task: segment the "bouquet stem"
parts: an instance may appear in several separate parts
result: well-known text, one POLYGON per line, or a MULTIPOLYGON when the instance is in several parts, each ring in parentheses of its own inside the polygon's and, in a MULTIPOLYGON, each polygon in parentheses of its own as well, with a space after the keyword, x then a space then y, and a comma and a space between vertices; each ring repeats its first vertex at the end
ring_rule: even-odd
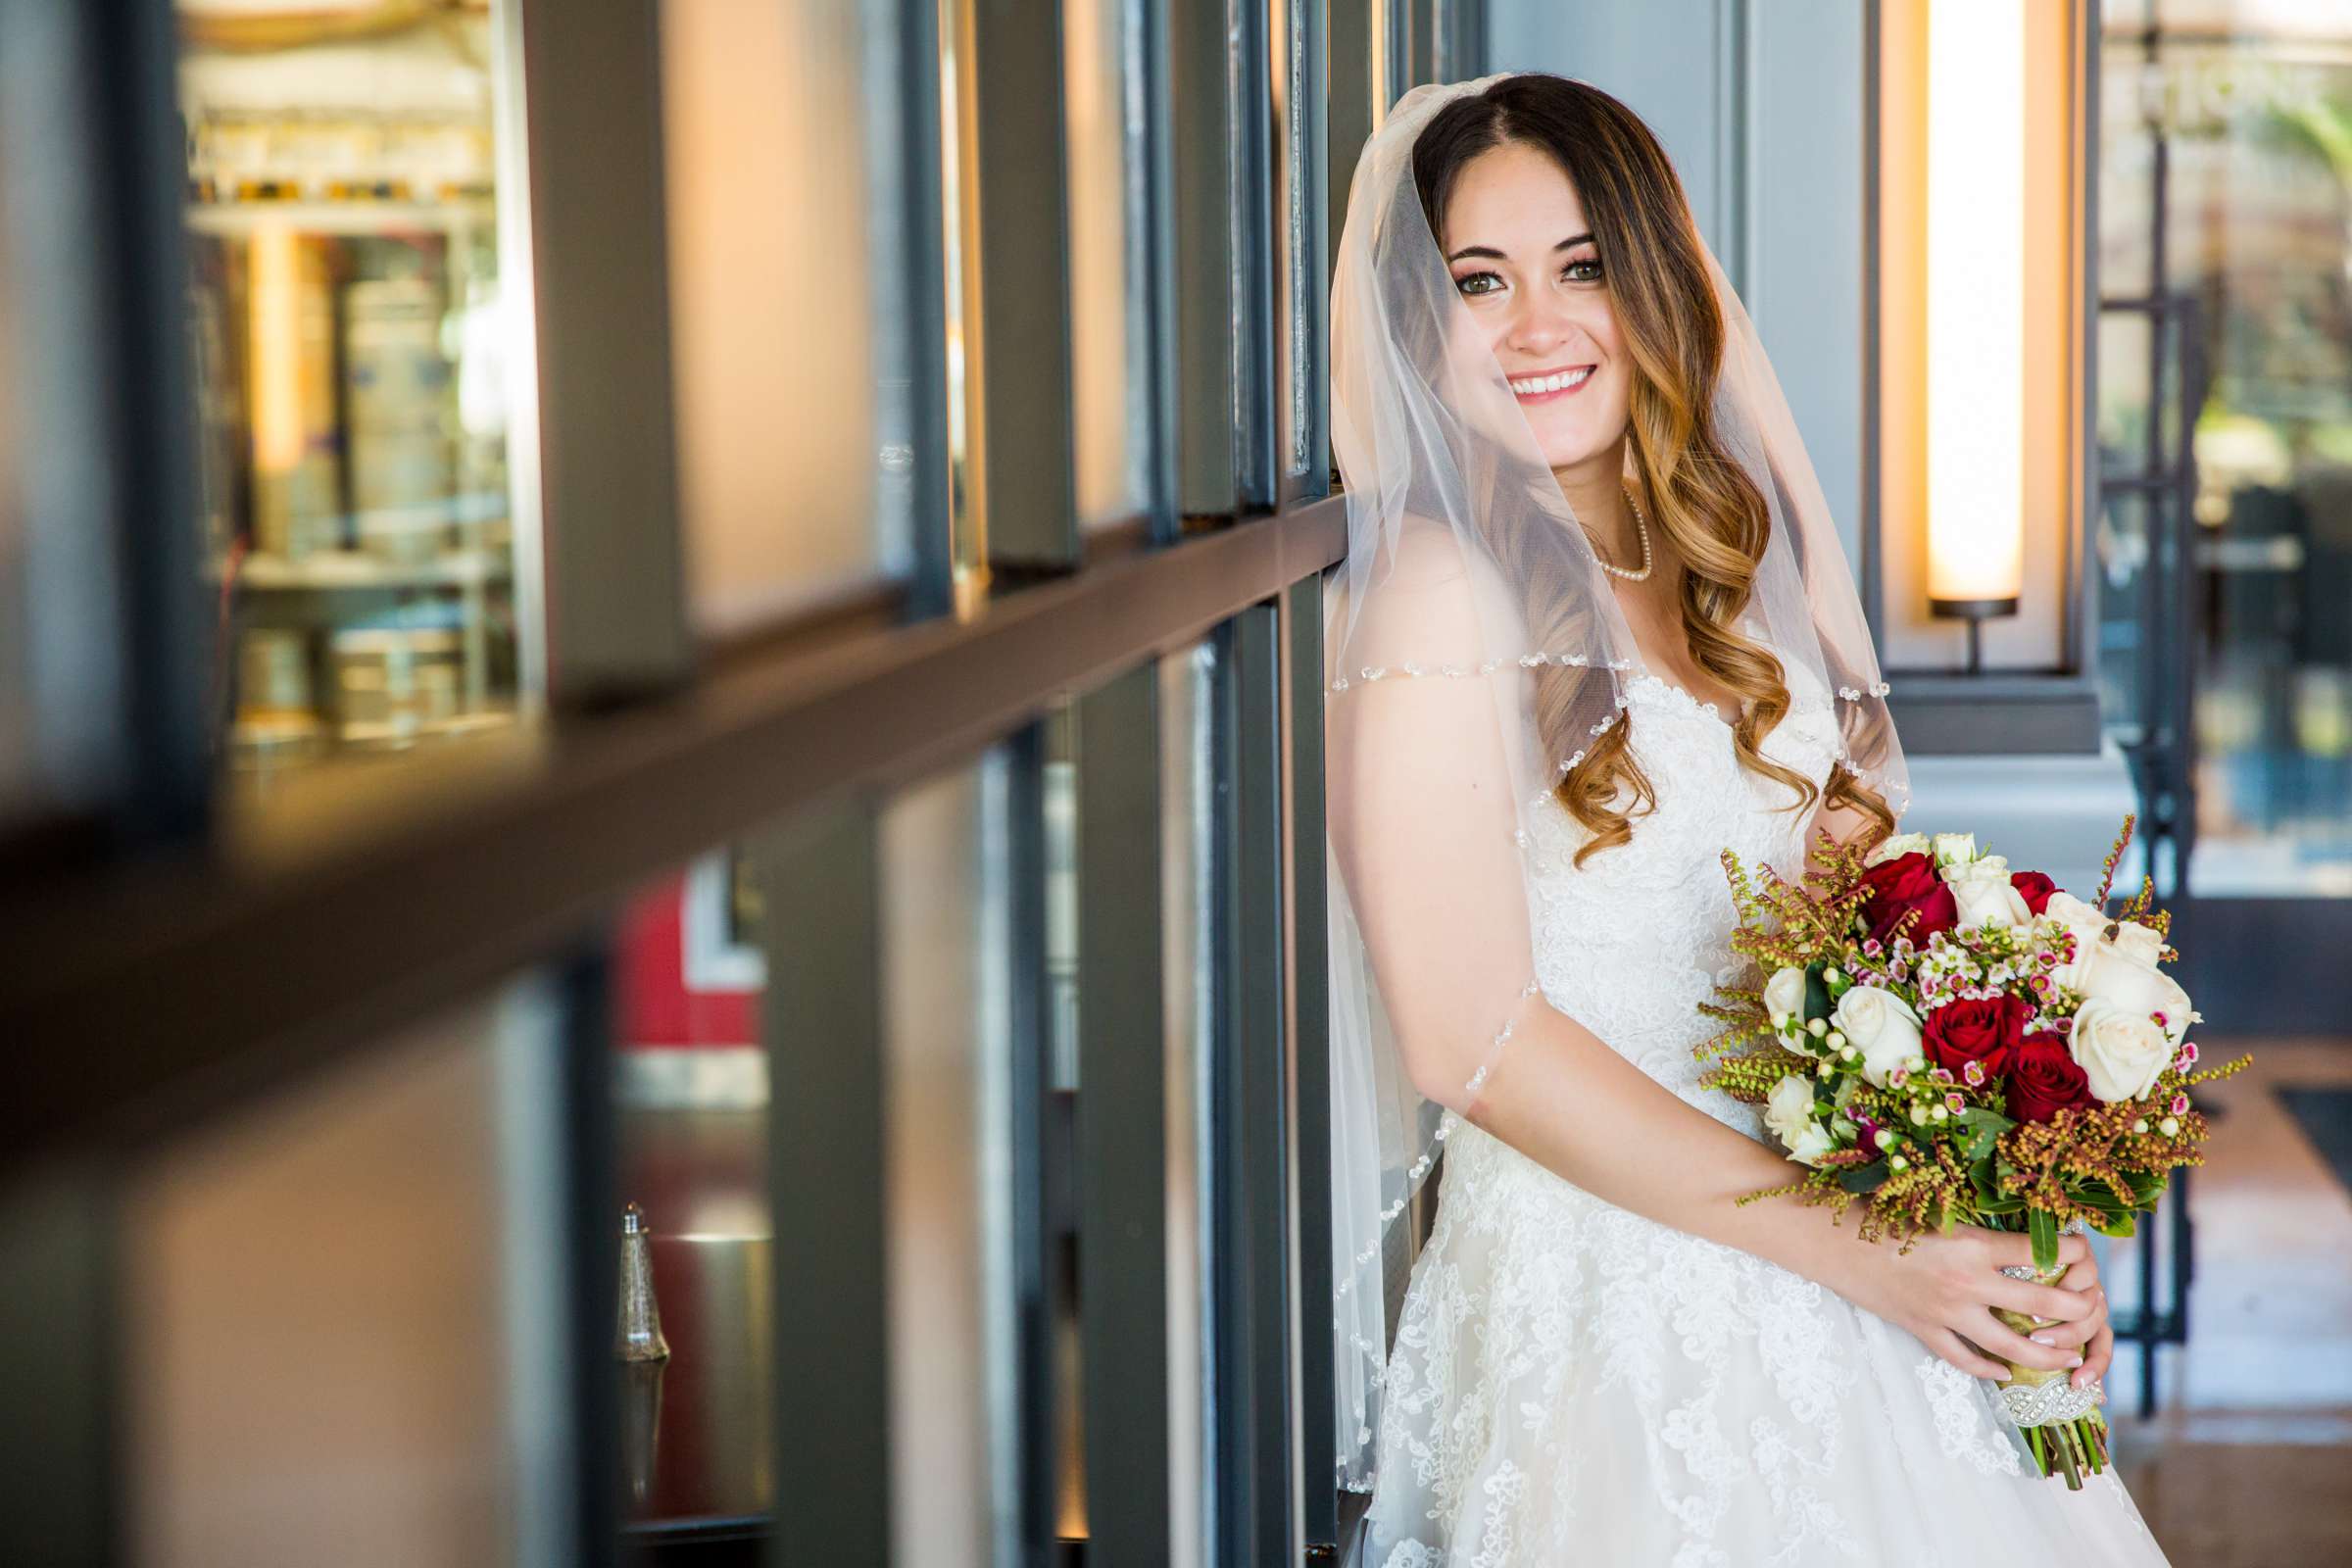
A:
MULTIPOLYGON (((2005 1403, 2021 1430, 2041 1476, 2062 1475, 2070 1490, 2082 1490, 2086 1476, 2102 1474, 2107 1465, 2106 1426, 2096 1404, 2103 1396, 2097 1384, 2073 1391, 2066 1372, 2024 1367, 2011 1362, 2008 1377, 1998 1382, 2005 1403)), ((1996 1307, 1995 1317, 2018 1333, 2028 1335, 2057 1322, 1996 1307)), ((2064 1278, 2065 1268, 2004 1270, 2039 1283, 2055 1285, 2064 1278)))

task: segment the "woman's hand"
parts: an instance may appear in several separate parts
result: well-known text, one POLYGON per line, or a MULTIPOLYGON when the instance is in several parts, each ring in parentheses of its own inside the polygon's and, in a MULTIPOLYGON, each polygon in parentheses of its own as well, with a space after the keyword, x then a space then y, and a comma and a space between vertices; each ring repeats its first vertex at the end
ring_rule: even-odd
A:
POLYGON ((2105 1298, 2086 1240, 2074 1234, 2060 1238, 2059 1261, 2069 1268, 2063 1285, 2045 1286, 2001 1275, 2003 1265, 2032 1265, 2029 1237, 1966 1226, 1921 1236, 1906 1254, 1890 1244, 1862 1246, 1844 1260, 1837 1290, 1851 1301, 1913 1333, 1942 1359, 1977 1377, 1998 1380, 2010 1374, 2004 1362, 2047 1371, 2072 1370, 2071 1383, 2080 1387, 2103 1374, 2112 1358, 2113 1341, 2105 1298), (2054 1321, 2028 1337, 2009 1328, 1994 1316, 1995 1307, 2054 1321))
POLYGON ((2083 1363, 2073 1371, 2070 1382, 2079 1388, 2102 1379, 2113 1361, 2114 1339, 2105 1293, 2097 1274, 2097 1259, 2082 1237, 2069 1236, 2061 1238, 2061 1260, 2072 1262, 2058 1288, 2082 1296, 2093 1303, 2093 1310, 2082 1317, 2033 1331, 2030 1338, 2049 1346, 2078 1348, 2083 1363), (2068 1243, 2074 1244, 2075 1251, 2069 1251, 2068 1243))

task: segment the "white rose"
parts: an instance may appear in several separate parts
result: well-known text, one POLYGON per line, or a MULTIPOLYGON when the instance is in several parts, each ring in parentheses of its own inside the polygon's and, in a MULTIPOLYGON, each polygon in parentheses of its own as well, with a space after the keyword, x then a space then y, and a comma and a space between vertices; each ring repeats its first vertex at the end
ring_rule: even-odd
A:
POLYGON ((2176 1046, 2184 1038, 2191 1022, 2199 1019, 2185 991, 2170 975, 2113 956, 2103 951, 2094 955, 2085 983, 2076 987, 2086 1000, 2106 1003, 2129 1014, 2149 1019, 2161 1012, 2163 1035, 2176 1046))
POLYGON ((1862 1074, 1872 1085, 1885 1088, 1888 1072, 1920 1054, 1921 1028, 1917 1015, 1901 998, 1878 986, 1858 985, 1843 994, 1832 1015, 1833 1023, 1862 1054, 1862 1074))
MULTIPOLYGON (((2062 892, 2054 892, 2045 906, 2044 917, 2057 919, 2086 945, 2093 941, 2104 941, 2107 928, 2114 925, 2117 935, 2109 944, 2119 956, 2149 968, 2156 968, 2164 943, 2161 935, 2154 928, 2134 921, 2113 919, 2097 907, 2062 892)), ((2088 956, 2086 952, 2079 954, 2077 967, 2088 956)), ((2060 983, 2073 984, 2062 978, 2066 970, 2060 969, 2060 983)))
POLYGON ((1977 849, 1973 833, 1937 833, 1933 837, 1933 858, 1939 867, 1965 863, 1977 858, 1977 849))
POLYGON ((1836 1140, 1817 1122, 1807 1122, 1788 1144, 1790 1158, 1809 1166, 1817 1165, 1822 1156, 1836 1149, 1836 1140))
POLYGON ((1784 966, 1771 977, 1763 991, 1763 999, 1768 1014, 1776 1028, 1790 1017, 1803 1017, 1807 978, 1805 970, 1794 966, 1784 966))
POLYGON ((2053 894, 2043 913, 2059 921, 2076 941, 2075 958, 2050 970, 2051 979, 2085 998, 2110 1002, 2125 1012, 2143 1017, 2162 1011, 2165 1035, 2176 1046, 2198 1016, 2182 987, 2158 967, 2164 938, 2154 929, 2136 922, 2113 920, 2092 906, 2064 894, 2053 894))
POLYGON ((2011 927, 2029 922, 2033 915, 2022 895, 2013 886, 2005 856, 1987 855, 1977 858, 1953 863, 1941 870, 1942 879, 1951 887, 1957 910, 1957 925, 1962 928, 1984 926, 2011 927))
POLYGON ((1875 847, 1866 858, 1866 864, 1875 866, 1913 853, 1927 854, 1932 846, 1929 836, 1924 833, 1914 832, 1891 836, 1875 847))
POLYGON ((1766 1127, 1786 1146, 1793 1150, 1806 1130, 1818 1130, 1814 1123, 1814 1086, 1810 1078, 1795 1073, 1783 1077, 1769 1094, 1763 1119, 1766 1127))
POLYGON ((2144 1098, 2174 1054, 2174 1041, 2145 1014, 2129 1010, 2101 998, 2085 1001, 2077 1012, 2069 1041, 2071 1055, 2084 1069, 2092 1095, 2106 1102, 2144 1098))

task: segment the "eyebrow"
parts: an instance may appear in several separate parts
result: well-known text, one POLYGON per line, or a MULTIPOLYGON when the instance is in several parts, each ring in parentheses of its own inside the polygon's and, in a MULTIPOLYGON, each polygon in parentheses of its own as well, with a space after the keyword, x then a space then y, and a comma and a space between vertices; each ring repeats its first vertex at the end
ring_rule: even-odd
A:
MULTIPOLYGON (((1486 258, 1497 260, 1507 260, 1505 253, 1490 247, 1474 245, 1464 247, 1446 257, 1449 263, 1468 258, 1486 258)), ((1592 240, 1591 232, 1583 232, 1558 242, 1553 248, 1556 253, 1592 240)))

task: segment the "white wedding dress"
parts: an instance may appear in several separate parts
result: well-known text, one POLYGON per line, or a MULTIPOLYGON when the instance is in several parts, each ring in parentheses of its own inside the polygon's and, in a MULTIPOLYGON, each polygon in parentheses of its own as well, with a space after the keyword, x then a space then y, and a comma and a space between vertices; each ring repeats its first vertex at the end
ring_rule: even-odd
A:
MULTIPOLYGON (((1815 1568, 1834 1562, 1985 1568, 1992 1564, 2162 1565, 2165 1559, 2112 1470, 2078 1493, 2034 1476, 2009 1437, 1990 1387, 1940 1361, 1913 1336, 1762 1258, 1663 1226, 1592 1197, 1448 1111, 1435 1230, 1414 1266, 1387 1374, 1365 1568, 1815 1568)), ((1718 855, 1725 846, 1789 873, 1801 868, 1805 817, 1783 808, 1789 790, 1738 764, 1728 724, 1678 687, 1642 674, 1627 683, 1635 752, 1656 790, 1656 812, 1637 818, 1631 843, 1569 867, 1583 830, 1554 803, 1539 808, 1536 965, 1545 996, 1684 1099, 1761 1140, 1757 1110, 1700 1087, 1692 1048, 1713 1031, 1695 1006, 1741 967, 1727 944, 1735 919, 1718 855)), ((1792 710, 1762 745, 1772 759, 1825 780, 1837 740, 1826 690, 1795 686, 1792 710)))

